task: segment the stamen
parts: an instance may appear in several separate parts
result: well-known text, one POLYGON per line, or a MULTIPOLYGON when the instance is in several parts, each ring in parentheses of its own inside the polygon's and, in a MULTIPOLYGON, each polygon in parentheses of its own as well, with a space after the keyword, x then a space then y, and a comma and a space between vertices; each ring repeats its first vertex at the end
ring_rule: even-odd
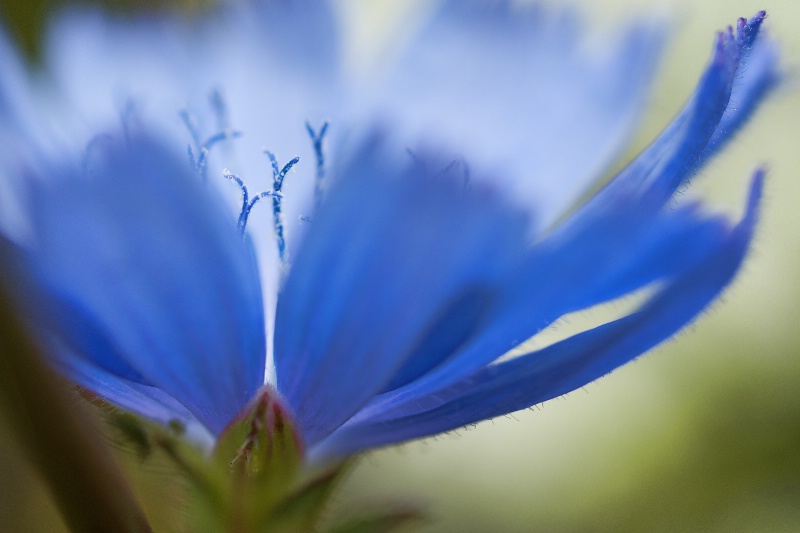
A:
MULTIPOLYGON (((241 132, 225 128, 213 135, 203 142, 195 119, 187 110, 181 110, 179 114, 193 141, 194 150, 191 143, 188 147, 189 159, 195 170, 205 181, 207 177, 207 160, 210 149, 215 145, 224 140, 237 138, 241 136, 241 132)), ((219 95, 215 100, 212 95, 212 105, 220 108, 215 110, 218 116, 217 120, 220 124, 223 119, 219 113, 224 113, 224 104, 219 95)))
POLYGON ((191 145, 187 145, 187 150, 189 161, 190 164, 192 168, 196 168, 196 164, 197 164, 195 159, 193 150, 191 145))
POLYGON ((258 202, 263 198, 270 196, 274 199, 278 198, 281 199, 284 197, 280 194, 273 191, 264 191, 253 197, 247 205, 240 217, 241 220, 242 230, 243 231, 250 213, 250 212, 257 202, 258 202))
POLYGON ((227 129, 223 130, 207 139, 203 146, 205 149, 209 149, 216 144, 224 140, 237 138, 241 136, 241 132, 233 130, 227 129))
POLYGON ((201 147, 201 140, 199 132, 194 117, 186 110, 180 110, 179 115, 191 136, 195 147, 201 147))
POLYGON ((240 188, 242 192, 242 207, 240 211, 240 215, 239 219, 241 223, 241 216, 244 212, 249 202, 249 193, 247 188, 242 179, 236 175, 232 173, 227 169, 223 169, 223 177, 232 181, 236 183, 240 188))
POLYGON ((214 89, 209 96, 210 102, 215 115, 217 119, 217 129, 223 131, 229 129, 229 118, 227 106, 219 89, 214 89))
MULTIPOLYGON (((277 242, 279 257, 282 263, 285 261, 285 243, 283 219, 281 203, 282 195, 273 195, 272 201, 274 226, 277 242)), ((283 182, 290 169, 300 161, 299 157, 295 157, 290 161, 281 169, 274 154, 265 149, 264 152, 270 160, 273 172, 273 189, 274 193, 281 193, 283 182)))
POLYGON ((312 141, 316 160, 315 189, 314 187, 314 206, 315 210, 320 206, 323 194, 323 183, 325 175, 325 167, 324 138, 329 126, 329 122, 324 122, 317 134, 308 122, 306 122, 306 128, 312 141))
POLYGON ((237 227, 243 237, 244 235, 249 215, 255 204, 263 198, 269 196, 282 198, 282 195, 273 191, 266 191, 262 192, 250 199, 248 190, 242 179, 225 168, 222 173, 224 177, 236 183, 240 188, 242 192, 242 206, 237 223, 237 227))
POLYGON ((274 154, 265 149, 264 152, 270 160, 273 171, 274 183, 274 188, 276 191, 280 191, 286 175, 293 166, 299 162, 299 157, 296 157, 289 161, 283 168, 279 170, 279 166, 274 154))
POLYGON ((196 170, 203 178, 205 181, 206 172, 208 149, 204 147, 200 147, 200 151, 199 156, 196 163, 196 170))
POLYGON ((136 106, 132 100, 127 100, 125 105, 120 115, 124 138, 126 143, 130 144, 130 136, 131 124, 136 115, 136 106))

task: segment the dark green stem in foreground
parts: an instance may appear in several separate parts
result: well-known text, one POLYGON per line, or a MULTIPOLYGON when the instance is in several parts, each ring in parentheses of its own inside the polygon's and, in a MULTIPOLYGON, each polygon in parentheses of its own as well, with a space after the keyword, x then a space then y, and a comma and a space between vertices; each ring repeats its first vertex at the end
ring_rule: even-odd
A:
POLYGON ((46 483, 67 525, 74 531, 89 532, 151 532, 147 521, 122 473, 121 469, 101 439, 101 431, 79 403, 69 396, 63 385, 43 363, 39 350, 16 315, 5 287, 0 286, 0 405, 19 443, 46 483))

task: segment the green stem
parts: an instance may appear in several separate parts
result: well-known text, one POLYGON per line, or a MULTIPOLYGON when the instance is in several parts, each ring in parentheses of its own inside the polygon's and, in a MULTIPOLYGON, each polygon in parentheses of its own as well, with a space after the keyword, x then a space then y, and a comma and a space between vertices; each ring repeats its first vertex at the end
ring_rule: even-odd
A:
POLYGON ((151 529, 117 463, 100 437, 101 431, 79 403, 70 398, 63 385, 43 362, 39 348, 29 335, 16 315, 5 287, 0 286, 0 407, 4 412, 14 433, 31 462, 38 468, 67 524, 73 531, 90 532, 147 532, 151 529))

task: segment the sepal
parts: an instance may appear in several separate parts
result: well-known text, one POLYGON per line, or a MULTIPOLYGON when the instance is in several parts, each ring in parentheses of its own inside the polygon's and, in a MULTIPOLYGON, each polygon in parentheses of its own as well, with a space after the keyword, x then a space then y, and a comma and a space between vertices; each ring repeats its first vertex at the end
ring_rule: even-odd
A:
POLYGON ((213 452, 213 462, 217 468, 228 471, 236 491, 243 497, 255 497, 261 499, 260 508, 265 509, 276 506, 300 471, 304 454, 303 446, 290 415, 279 396, 270 386, 264 386, 222 433, 213 452))
POLYGON ((372 510, 330 525, 324 525, 323 513, 339 483, 348 471, 350 460, 314 465, 308 463, 302 439, 284 402, 271 386, 264 386, 224 430, 210 454, 190 442, 180 427, 164 427, 145 420, 136 415, 111 409, 107 415, 110 424, 144 461, 159 452, 167 457, 188 484, 190 502, 189 529, 196 532, 285 532, 310 531, 355 532, 392 531, 420 519, 422 514, 413 508, 391 506, 379 511, 372 510))
POLYGON ((291 415, 276 391, 268 385, 261 389, 242 411, 225 429, 219 439, 212 455, 213 469, 227 474, 227 508, 222 519, 226 531, 297 531, 312 530, 342 471, 341 465, 336 465, 318 475, 306 477, 303 469, 304 447, 291 415))

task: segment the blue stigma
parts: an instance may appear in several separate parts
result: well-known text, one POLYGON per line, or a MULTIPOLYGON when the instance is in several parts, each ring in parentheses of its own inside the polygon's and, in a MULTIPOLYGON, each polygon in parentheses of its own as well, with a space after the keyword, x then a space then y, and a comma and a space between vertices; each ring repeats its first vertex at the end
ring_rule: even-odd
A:
POLYGON ((320 206, 323 194, 323 183, 325 175, 325 161, 323 144, 325 135, 329 126, 329 122, 324 122, 317 134, 308 122, 306 122, 306 129, 312 141, 316 160, 315 186, 314 189, 314 206, 315 210, 320 206))
POLYGON ((288 172, 300 161, 299 157, 294 158, 281 168, 280 167, 274 154, 266 150, 262 151, 267 155, 270 160, 273 172, 273 192, 272 197, 273 217, 279 255, 281 262, 285 262, 285 250, 286 246, 285 242, 283 218, 281 202, 283 197, 280 194, 284 180, 288 172))
POLYGON ((209 98, 211 106, 217 121, 217 130, 222 131, 229 130, 229 118, 228 109, 220 91, 221 90, 215 89, 210 94, 209 98))
POLYGON ((241 178, 225 169, 223 169, 223 176, 239 185, 242 192, 242 206, 237 223, 237 227, 243 237, 244 235, 248 218, 252 209, 258 201, 265 197, 270 196, 274 199, 283 197, 278 192, 272 191, 265 191, 258 194, 251 199, 249 195, 249 191, 241 178))
MULTIPOLYGON (((187 110, 182 110, 179 114, 183 122, 191 136, 194 147, 189 143, 187 150, 190 163, 197 173, 202 177, 204 181, 207 179, 207 159, 210 149, 215 145, 224 140, 237 138, 241 136, 241 132, 222 127, 218 133, 211 135, 207 140, 203 141, 194 117, 187 110)), ((219 93, 215 91, 212 95, 212 106, 217 116, 218 125, 223 126, 226 122, 226 108, 219 93)))
MULTIPOLYGON (((280 262, 284 263, 286 259, 286 246, 284 218, 282 208, 283 196, 281 192, 284 180, 289 171, 300 161, 299 157, 294 158, 281 168, 273 152, 263 150, 270 160, 273 174, 273 186, 271 190, 261 192, 251 197, 249 190, 241 178, 227 169, 223 169, 223 177, 237 184, 242 192, 242 202, 237 224, 240 234, 244 237, 250 213, 255 204, 265 197, 272 197, 273 222, 280 262)), ((208 157, 211 148, 223 141, 240 137, 241 132, 229 128, 229 118, 227 106, 219 90, 212 90, 209 96, 209 102, 215 116, 217 132, 204 140, 194 116, 187 110, 181 110, 179 114, 191 138, 187 148, 189 163, 201 178, 206 182, 208 157)), ((316 162, 314 192, 314 210, 318 207, 322 200, 326 168, 326 162, 324 148, 325 137, 330 125, 324 121, 317 131, 306 121, 305 126, 312 143, 316 162)), ((301 217, 301 221, 309 222, 311 217, 301 217)))

